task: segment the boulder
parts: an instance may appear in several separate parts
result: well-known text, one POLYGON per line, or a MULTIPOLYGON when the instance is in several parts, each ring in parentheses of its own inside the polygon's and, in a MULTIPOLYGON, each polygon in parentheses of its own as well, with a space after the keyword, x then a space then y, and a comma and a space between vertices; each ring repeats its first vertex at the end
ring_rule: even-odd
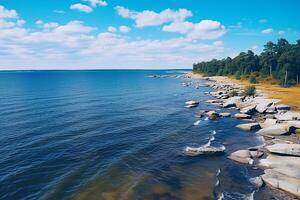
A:
POLYGON ((273 168, 286 169, 290 169, 286 171, 291 171, 295 170, 298 172, 299 172, 300 166, 300 157, 288 156, 284 156, 273 154, 269 154, 265 159, 261 159, 257 165, 263 168, 273 168))
POLYGON ((251 157, 249 150, 239 150, 237 151, 232 153, 228 158, 237 162, 245 164, 253 164, 253 160, 249 157, 251 157))
POLYGON ((205 114, 207 115, 209 119, 214 120, 218 118, 219 116, 219 114, 215 111, 210 111, 205 114))
POLYGON ((188 105, 185 105, 185 108, 193 108, 198 106, 198 104, 192 104, 188 105))
POLYGON ((300 129, 300 121, 299 121, 293 120, 295 121, 286 121, 286 123, 290 125, 292 127, 297 128, 295 129, 300 129))
POLYGON ((258 177, 250 178, 249 181, 258 188, 262 187, 264 183, 263 182, 262 178, 260 176, 258 177))
POLYGON ((283 104, 278 104, 280 105, 276 105, 276 109, 280 111, 285 110, 290 110, 291 107, 287 105, 283 104))
POLYGON ((279 144, 269 145, 271 146, 266 146, 266 148, 269 152, 278 154, 294 156, 300 156, 300 144, 281 144, 277 143, 279 144))
POLYGON ((210 154, 223 153, 225 150, 226 149, 225 146, 218 147, 206 146, 201 146, 203 147, 194 148, 190 147, 186 147, 184 151, 184 155, 185 154, 189 156, 194 156, 206 154, 210 154))
POLYGON ((241 102, 243 97, 237 96, 233 97, 231 97, 226 100, 223 105, 224 108, 236 107, 239 102, 241 102))
POLYGON ((263 100, 258 101, 258 103, 256 107, 256 111, 260 113, 264 113, 268 108, 269 107, 273 104, 273 100, 261 99, 263 100))
POLYGON ((200 102, 196 101, 190 100, 192 101, 187 101, 186 100, 185 105, 198 105, 199 103, 200 102))
POLYGON ((266 128, 274 125, 278 122, 277 121, 276 119, 266 119, 263 123, 259 123, 261 127, 262 128, 266 128))
POLYGON ((270 126, 266 128, 264 128, 258 131, 257 133, 263 136, 277 136, 287 134, 289 133, 289 130, 290 126, 286 124, 276 124, 271 126, 270 126))
POLYGON ((227 112, 223 112, 219 114, 221 117, 230 117, 231 115, 231 113, 227 112))
POLYGON ((260 151, 250 151, 250 154, 251 158, 259 158, 263 156, 264 154, 264 152, 260 151))
POLYGON ((268 184, 275 188, 280 189, 294 195, 299 198, 300 198, 300 179, 295 178, 284 175, 274 170, 270 169, 264 171, 265 173, 262 177, 263 181, 268 184))
POLYGON ((236 126, 236 127, 245 131, 250 131, 260 129, 260 125, 257 123, 248 123, 246 124, 240 124, 236 126))
POLYGON ((300 119, 300 112, 292 111, 288 111, 284 113, 279 113, 274 116, 280 121, 289 121, 296 120, 300 119))
POLYGON ((250 115, 254 114, 256 110, 255 111, 256 105, 251 105, 249 106, 248 106, 240 110, 241 113, 250 115))
POLYGON ((249 115, 241 113, 237 113, 236 115, 235 113, 235 118, 240 119, 249 119, 252 117, 249 115))

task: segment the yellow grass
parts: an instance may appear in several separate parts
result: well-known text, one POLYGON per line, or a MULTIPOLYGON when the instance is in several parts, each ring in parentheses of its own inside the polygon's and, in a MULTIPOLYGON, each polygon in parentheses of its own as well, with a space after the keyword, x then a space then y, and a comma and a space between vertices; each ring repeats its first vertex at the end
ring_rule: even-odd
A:
MULTIPOLYGON (((267 94, 270 98, 279 99, 282 104, 286 104, 291 106, 292 108, 296 110, 300 110, 300 85, 295 86, 286 88, 276 84, 274 84, 274 80, 267 79, 269 80, 266 81, 262 80, 264 79, 257 79, 261 82, 257 84, 251 84, 254 85, 257 89, 257 90, 261 91, 267 94)), ((233 77, 220 77, 216 79, 218 79, 224 81, 226 81, 227 78, 229 82, 232 82, 244 85, 250 85, 248 79, 244 79, 238 80, 233 77)), ((202 76, 197 74, 196 76, 202 76)))

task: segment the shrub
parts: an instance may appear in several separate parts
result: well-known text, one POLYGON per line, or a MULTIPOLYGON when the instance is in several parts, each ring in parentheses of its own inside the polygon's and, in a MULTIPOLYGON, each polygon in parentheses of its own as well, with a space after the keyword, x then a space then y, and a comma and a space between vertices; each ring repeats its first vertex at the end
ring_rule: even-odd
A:
POLYGON ((249 82, 252 84, 257 84, 258 82, 255 76, 252 76, 249 78, 249 82))
POLYGON ((238 92, 236 90, 232 90, 229 94, 230 97, 238 96, 238 92))
POLYGON ((246 87, 245 88, 243 94, 245 96, 254 96, 256 92, 256 90, 255 86, 251 85, 246 87))

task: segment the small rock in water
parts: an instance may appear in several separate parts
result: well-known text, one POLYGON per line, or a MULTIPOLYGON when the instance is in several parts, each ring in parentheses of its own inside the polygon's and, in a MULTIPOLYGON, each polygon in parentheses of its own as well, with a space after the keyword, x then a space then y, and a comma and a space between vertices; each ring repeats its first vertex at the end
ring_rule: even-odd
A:
POLYGON ((223 112, 219 114, 221 117, 230 117, 231 115, 231 113, 227 112, 223 112))
POLYGON ((237 113, 236 115, 235 113, 235 118, 240 119, 249 119, 252 117, 249 115, 241 113, 237 113))
POLYGON ((262 187, 264 183, 263 182, 262 178, 259 176, 258 177, 250 178, 250 182, 258 188, 262 187))
POLYGON ((239 150, 237 151, 232 153, 228 158, 237 162, 245 164, 252 164, 253 162, 254 161, 250 158, 251 156, 249 150, 239 150))
POLYGON ((246 131, 250 131, 260 129, 260 125, 257 123, 248 123, 246 124, 240 124, 236 126, 236 127, 246 131))
POLYGON ((185 154, 189 156, 195 156, 199 155, 208 154, 223 153, 225 150, 226 149, 225 146, 218 147, 206 146, 201 146, 203 147, 194 148, 190 147, 186 147, 184 151, 184 155, 185 154))
POLYGON ((219 116, 219 114, 215 111, 210 111, 205 114, 207 115, 209 119, 214 120, 218 118, 219 116))

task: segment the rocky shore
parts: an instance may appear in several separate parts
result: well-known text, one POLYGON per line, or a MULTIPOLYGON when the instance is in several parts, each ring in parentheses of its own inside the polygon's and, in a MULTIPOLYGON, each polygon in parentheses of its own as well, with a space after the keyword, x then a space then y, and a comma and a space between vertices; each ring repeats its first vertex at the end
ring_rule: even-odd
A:
MULTIPOLYGON (((262 169, 265 172, 260 176, 255 178, 258 187, 265 185, 284 191, 300 199, 300 142, 299 138, 300 134, 300 112, 291 110, 290 106, 281 104, 279 100, 269 98, 267 94, 261 91, 257 91, 255 95, 251 96, 243 96, 244 86, 236 83, 232 83, 225 78, 215 77, 208 77, 204 78, 199 75, 190 73, 185 75, 186 78, 200 78, 208 81, 207 86, 212 87, 214 91, 206 94, 215 97, 207 102, 220 107, 225 108, 235 109, 239 112, 232 117, 242 120, 240 124, 236 127, 244 131, 256 131, 256 135, 263 137, 263 145, 256 147, 250 147, 247 149, 241 149, 230 154, 228 158, 236 162, 248 165, 262 169)), ((221 117, 230 115, 224 113, 220 113, 214 111, 204 111, 196 114, 200 117, 207 115, 211 120, 215 120, 221 117)), ((195 107, 199 102, 194 102, 190 101, 188 105, 189 108, 195 107)))

